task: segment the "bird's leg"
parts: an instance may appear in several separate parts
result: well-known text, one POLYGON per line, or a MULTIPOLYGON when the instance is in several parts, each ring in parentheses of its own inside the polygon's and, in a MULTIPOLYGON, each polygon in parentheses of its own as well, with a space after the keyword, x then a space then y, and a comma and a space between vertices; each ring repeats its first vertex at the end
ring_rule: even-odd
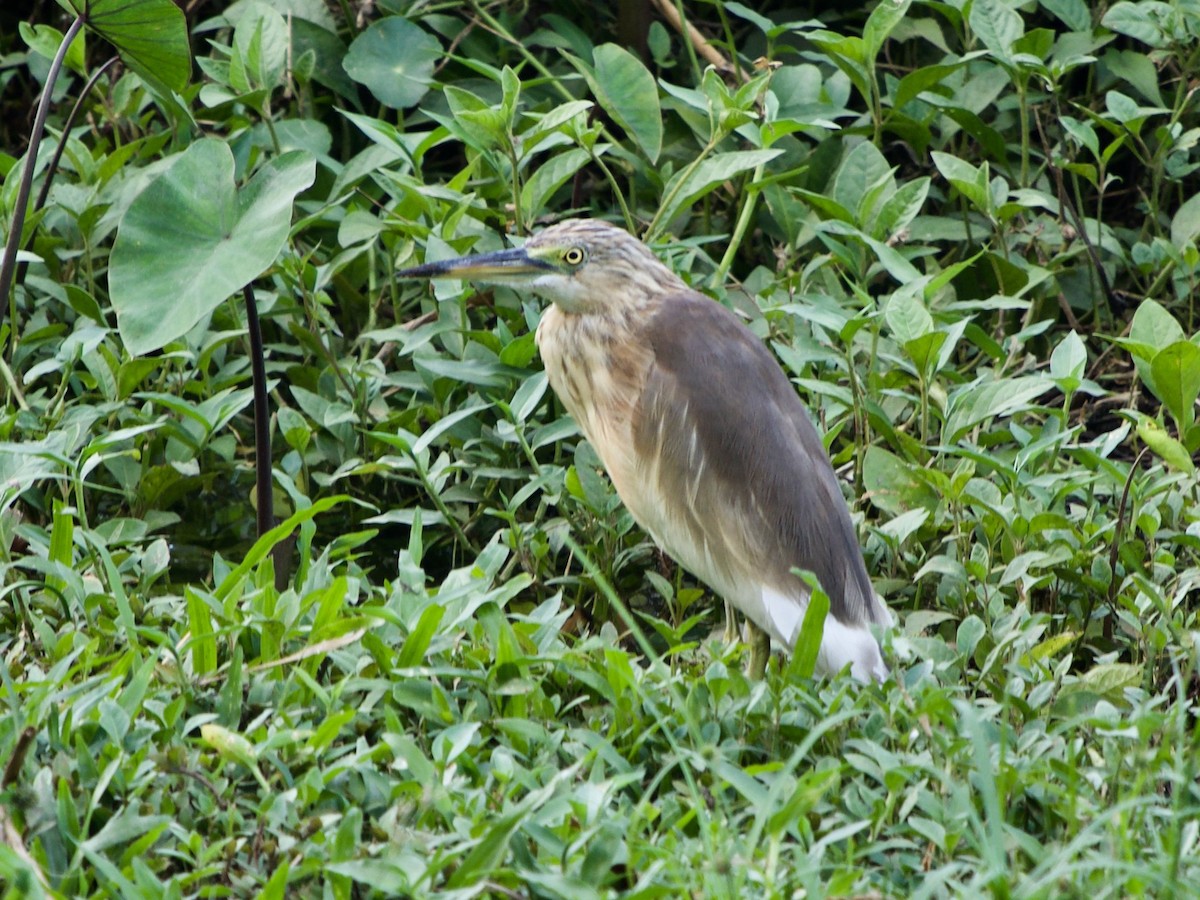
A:
POLYGON ((726 599, 724 605, 725 614, 724 641, 726 645, 732 644, 736 642, 738 638, 738 633, 736 619, 736 611, 733 605, 726 599))
POLYGON ((753 679, 762 679, 770 656, 770 638, 768 634, 748 619, 746 623, 747 638, 750 645, 750 654, 747 667, 749 677, 753 679))

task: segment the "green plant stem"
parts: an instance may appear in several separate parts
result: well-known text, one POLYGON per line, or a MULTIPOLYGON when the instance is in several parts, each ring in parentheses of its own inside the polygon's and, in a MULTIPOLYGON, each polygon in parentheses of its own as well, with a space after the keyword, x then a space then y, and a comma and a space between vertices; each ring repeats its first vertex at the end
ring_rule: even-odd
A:
POLYGON ((6 360, 0 355, 0 372, 12 396, 15 400, 19 408, 23 411, 28 411, 29 407, 25 399, 23 392, 6 360))
POLYGON ((646 229, 643 239, 646 243, 651 243, 659 237, 659 224, 665 212, 670 209, 676 197, 690 178, 692 174, 714 149, 722 137, 718 132, 714 132, 712 137, 698 155, 682 171, 678 179, 660 203, 658 209, 646 229))
POLYGON ((11 328, 11 339, 8 346, 10 362, 19 339, 15 294, 10 296, 15 270, 15 260, 20 242, 32 187, 33 175, 55 85, 69 47, 85 23, 81 16, 75 19, 66 33, 49 69, 38 106, 26 156, 26 160, 13 212, 13 217, 0 268, 0 303, 7 301, 9 309, 9 321, 11 328))
POLYGON ((714 286, 722 284, 725 280, 731 267, 733 259, 748 229, 761 191, 756 187, 763 175, 764 169, 764 164, 760 164, 755 169, 752 175, 746 198, 739 213, 733 234, 717 269, 713 274, 711 282, 714 286))

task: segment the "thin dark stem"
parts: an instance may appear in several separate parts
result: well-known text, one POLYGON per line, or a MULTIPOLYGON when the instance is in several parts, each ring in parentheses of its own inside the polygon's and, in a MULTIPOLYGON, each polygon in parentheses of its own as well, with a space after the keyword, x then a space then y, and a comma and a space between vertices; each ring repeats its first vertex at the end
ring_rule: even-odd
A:
POLYGON ((27 152, 25 166, 19 186, 10 229, 4 250, 3 260, 0 264, 0 303, 8 302, 12 337, 9 343, 10 360, 16 344, 18 331, 16 319, 15 297, 9 297, 15 271, 15 262, 26 215, 38 153, 48 114, 54 87, 68 49, 84 24, 83 17, 77 17, 67 31, 50 67, 39 103, 27 152))
MULTIPOLYGON (((47 168, 45 177, 32 211, 36 212, 45 206, 47 199, 70 133, 88 95, 103 74, 117 62, 119 57, 113 56, 100 66, 91 76, 80 93, 63 127, 61 137, 56 146, 54 154, 47 168)), ((23 282, 28 263, 23 262, 17 265, 14 283, 18 285, 23 282)), ((32 243, 32 234, 24 247, 28 250, 32 243)))
MULTIPOLYGON (((274 527, 272 465, 268 388, 265 370, 265 354, 254 292, 250 284, 243 287, 250 347, 254 401, 257 535, 259 539, 274 527)), ((281 590, 286 586, 287 579, 284 567, 287 559, 281 543, 273 549, 276 587, 281 590)))
MULTIPOLYGON (((1108 605, 1115 610, 1115 599, 1118 585, 1116 570, 1118 559, 1120 543, 1122 539, 1128 502, 1133 480, 1142 459, 1150 448, 1143 447, 1131 465, 1122 493, 1118 509, 1113 540, 1109 553, 1110 581, 1107 599, 1108 605)), ((1105 620, 1104 636, 1106 639, 1111 637, 1111 617, 1105 620)))
POLYGON ((25 758, 29 749, 33 744, 38 732, 35 729, 26 727, 20 734, 12 751, 10 759, 6 765, 3 774, 0 778, 0 790, 5 790, 17 782, 25 758))

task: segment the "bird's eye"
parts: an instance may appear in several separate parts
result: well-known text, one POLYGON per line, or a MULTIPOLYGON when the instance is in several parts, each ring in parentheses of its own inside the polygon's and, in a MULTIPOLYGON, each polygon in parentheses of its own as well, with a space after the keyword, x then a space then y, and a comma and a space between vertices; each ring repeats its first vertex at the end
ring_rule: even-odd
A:
POLYGON ((578 247, 571 247, 564 252, 563 260, 569 265, 575 266, 581 264, 584 260, 585 255, 583 250, 578 247))

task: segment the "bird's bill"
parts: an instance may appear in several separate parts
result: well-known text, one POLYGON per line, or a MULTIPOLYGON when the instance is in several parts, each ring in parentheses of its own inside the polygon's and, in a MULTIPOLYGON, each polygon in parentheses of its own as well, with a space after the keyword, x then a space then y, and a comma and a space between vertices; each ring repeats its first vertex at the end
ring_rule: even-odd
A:
POLYGON ((523 247, 429 263, 396 272, 395 278, 451 278, 489 282, 503 282, 511 280, 523 280, 553 269, 550 264, 530 255, 523 247))

